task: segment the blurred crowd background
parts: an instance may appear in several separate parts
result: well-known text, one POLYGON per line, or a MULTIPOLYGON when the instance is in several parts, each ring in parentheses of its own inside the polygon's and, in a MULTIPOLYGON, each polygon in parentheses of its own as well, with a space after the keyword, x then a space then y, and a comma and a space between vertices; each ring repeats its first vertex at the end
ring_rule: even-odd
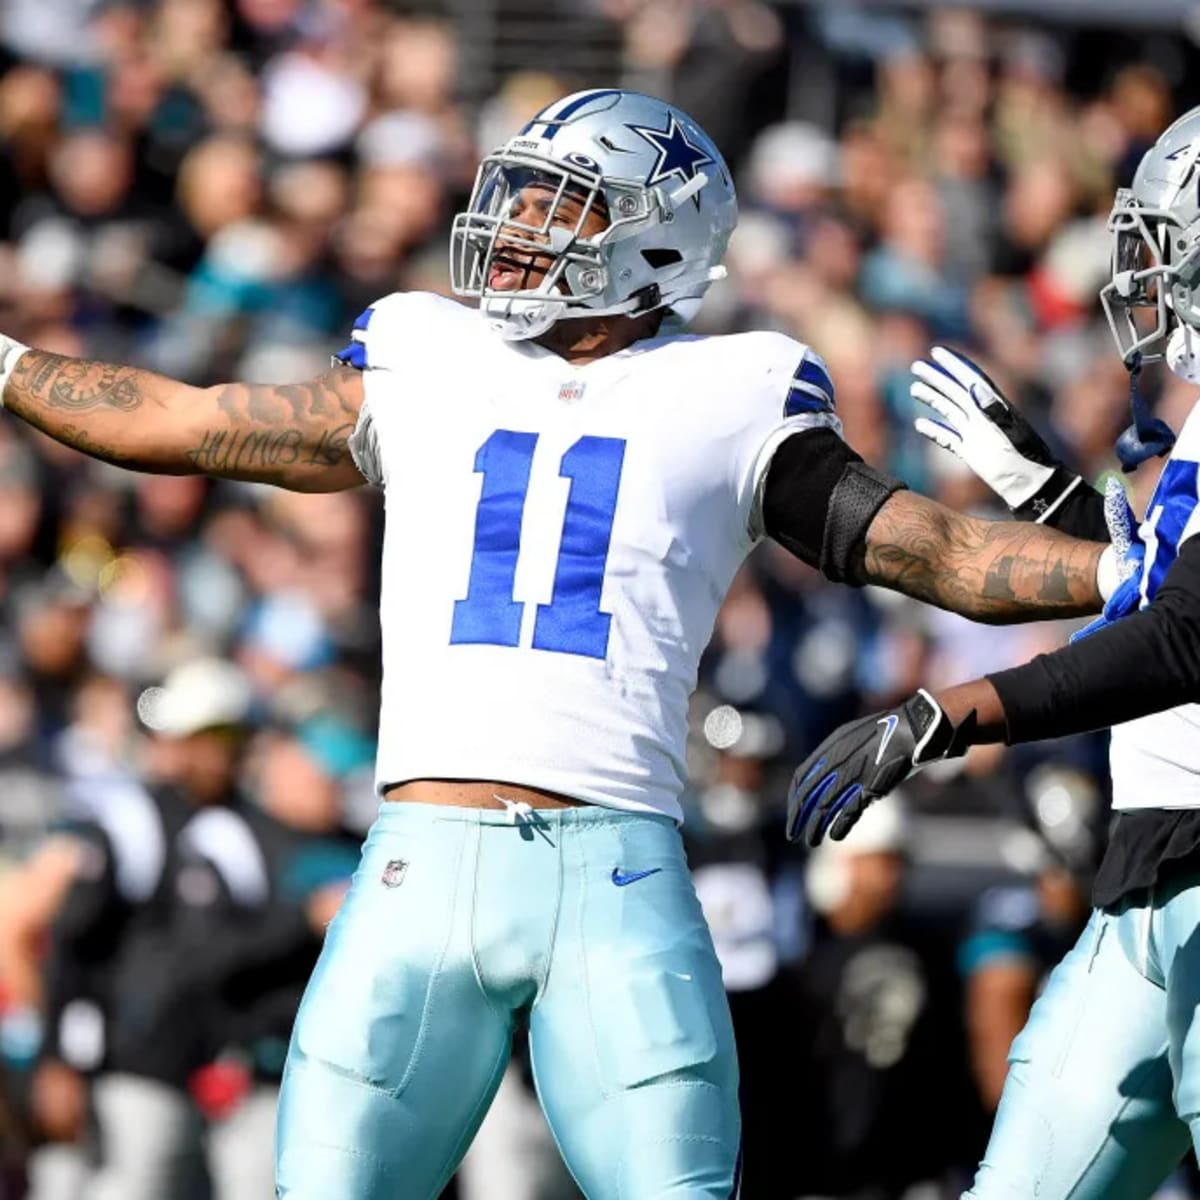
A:
MULTIPOLYGON (((1095 482, 1113 468, 1112 441, 1127 421, 1128 384, 1095 300, 1109 269, 1105 219, 1115 190, 1170 119, 1200 101, 1200 30, 1151 6, 1055 5, 946 6, 768 3, 763 0, 448 0, 414 5, 367 0, 5 0, 0 7, 0 329, 42 349, 147 365, 191 382, 296 380, 322 371, 367 303, 397 288, 447 292, 447 223, 468 196, 476 161, 546 103, 579 87, 618 84, 656 93, 685 107, 727 152, 743 207, 724 282, 714 287, 696 325, 707 333, 775 327, 814 345, 830 363, 847 437, 868 459, 956 507, 997 512, 983 488, 911 430, 908 363, 942 340, 976 355, 1064 458, 1095 482)), ((270 1120, 292 1012, 371 819, 378 662, 379 495, 296 496, 259 486, 132 474, 85 459, 12 421, 0 422, 0 1197, 49 1200, 239 1200, 270 1195, 270 1120)), ((911 692, 1019 662, 1066 639, 1070 624, 987 629, 881 592, 838 587, 765 544, 738 577, 720 616, 694 701, 687 835, 696 880, 722 959, 742 1052, 748 1199, 937 1200, 958 1195, 979 1156, 1004 1074, 1005 1054, 1048 970, 1078 933, 1107 822, 1106 737, 1095 735, 1011 751, 983 746, 872 811, 851 842, 806 856, 781 836, 786 781, 797 758, 835 724, 911 692)), ((466 1200, 566 1200, 575 1196, 534 1106, 521 1051, 453 1192, 466 1200)), ((1194 399, 1187 386, 1151 378, 1157 412, 1177 428, 1194 399)), ((1129 482, 1140 513, 1159 467, 1149 463, 1129 482)), ((1161 1195, 1200 1197, 1187 1167, 1161 1195)))

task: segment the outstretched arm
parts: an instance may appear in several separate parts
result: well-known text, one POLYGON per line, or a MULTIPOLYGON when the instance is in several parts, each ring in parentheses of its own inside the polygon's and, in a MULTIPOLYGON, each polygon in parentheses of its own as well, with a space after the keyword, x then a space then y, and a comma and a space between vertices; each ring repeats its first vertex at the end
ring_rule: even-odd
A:
POLYGON ((761 506, 763 531, 835 581, 878 584, 981 621, 997 623, 1076 616, 1100 611, 1104 601, 1097 585, 1097 570, 1104 544, 1080 541, 1042 525, 1017 522, 991 522, 959 513, 922 496, 903 490, 901 482, 871 469, 833 430, 821 429, 795 433, 777 448, 766 473, 761 506))
POLYGON ((842 726, 822 742, 795 772, 789 796, 788 837, 805 836, 813 846, 828 834, 842 838, 872 801, 889 792, 919 767, 942 758, 960 756, 973 744, 1003 741, 1010 744, 1060 737, 1115 725, 1200 700, 1200 538, 1186 540, 1149 605, 1090 634, 1020 666, 931 693, 921 690, 891 710, 875 713, 842 726))
POLYGON ((878 584, 983 622, 1001 624, 1033 619, 1066 618, 1098 612, 1104 603, 1097 584, 1097 570, 1105 544, 1079 541, 1046 526, 1019 522, 991 522, 959 513, 918 494, 898 490, 885 501, 869 525, 862 548, 861 580, 878 584))
POLYGON ((165 474, 201 473, 228 478, 271 483, 297 491, 338 491, 364 482, 347 448, 363 399, 362 373, 349 367, 337 367, 306 383, 281 385, 231 383, 208 388, 192 387, 142 369, 107 364, 30 349, 20 354, 3 387, 3 406, 48 435, 91 456, 129 468, 165 474))

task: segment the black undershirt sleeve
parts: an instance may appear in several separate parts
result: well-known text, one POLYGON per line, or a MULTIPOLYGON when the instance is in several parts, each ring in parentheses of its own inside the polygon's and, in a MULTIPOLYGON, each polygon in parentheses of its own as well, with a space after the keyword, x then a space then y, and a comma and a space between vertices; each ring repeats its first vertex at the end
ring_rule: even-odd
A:
POLYGON ((1059 737, 1103 728, 1200 699, 1200 537, 1186 540, 1150 605, 1081 640, 1021 666, 988 676, 1004 706, 1008 744, 1059 737))

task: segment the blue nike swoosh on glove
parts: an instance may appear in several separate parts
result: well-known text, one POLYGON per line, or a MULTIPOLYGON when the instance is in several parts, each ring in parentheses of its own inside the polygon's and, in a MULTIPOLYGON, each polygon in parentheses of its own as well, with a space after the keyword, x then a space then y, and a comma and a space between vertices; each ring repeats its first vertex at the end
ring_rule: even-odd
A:
POLYGON ((622 873, 619 867, 614 867, 612 872, 611 879, 616 886, 623 887, 638 881, 661 871, 661 867, 626 873, 622 873))

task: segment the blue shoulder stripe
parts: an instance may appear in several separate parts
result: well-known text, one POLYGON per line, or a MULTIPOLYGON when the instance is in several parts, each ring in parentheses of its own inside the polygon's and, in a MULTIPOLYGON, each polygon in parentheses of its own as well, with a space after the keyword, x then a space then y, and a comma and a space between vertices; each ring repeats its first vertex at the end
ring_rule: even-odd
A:
POLYGON ((833 411, 832 406, 823 395, 815 395, 794 384, 784 405, 784 415, 789 417, 804 413, 828 413, 833 411))
POLYGON ((835 406, 835 390, 831 377, 821 361, 805 354, 791 382, 784 408, 785 417, 807 412, 832 412, 835 406))
POLYGON ((824 365, 820 360, 806 355, 799 367, 794 378, 798 382, 808 384, 823 391, 832 407, 835 403, 835 389, 832 379, 824 365))
POLYGON ((364 310, 355 320, 352 327, 354 335, 350 344, 335 353, 334 358, 343 363, 360 370, 367 369, 368 365, 366 346, 363 340, 356 335, 363 334, 367 331, 374 312, 373 306, 364 310))
POLYGON ((353 341, 348 345, 334 354, 334 358, 344 364, 359 370, 364 370, 368 367, 366 347, 361 341, 353 341))

